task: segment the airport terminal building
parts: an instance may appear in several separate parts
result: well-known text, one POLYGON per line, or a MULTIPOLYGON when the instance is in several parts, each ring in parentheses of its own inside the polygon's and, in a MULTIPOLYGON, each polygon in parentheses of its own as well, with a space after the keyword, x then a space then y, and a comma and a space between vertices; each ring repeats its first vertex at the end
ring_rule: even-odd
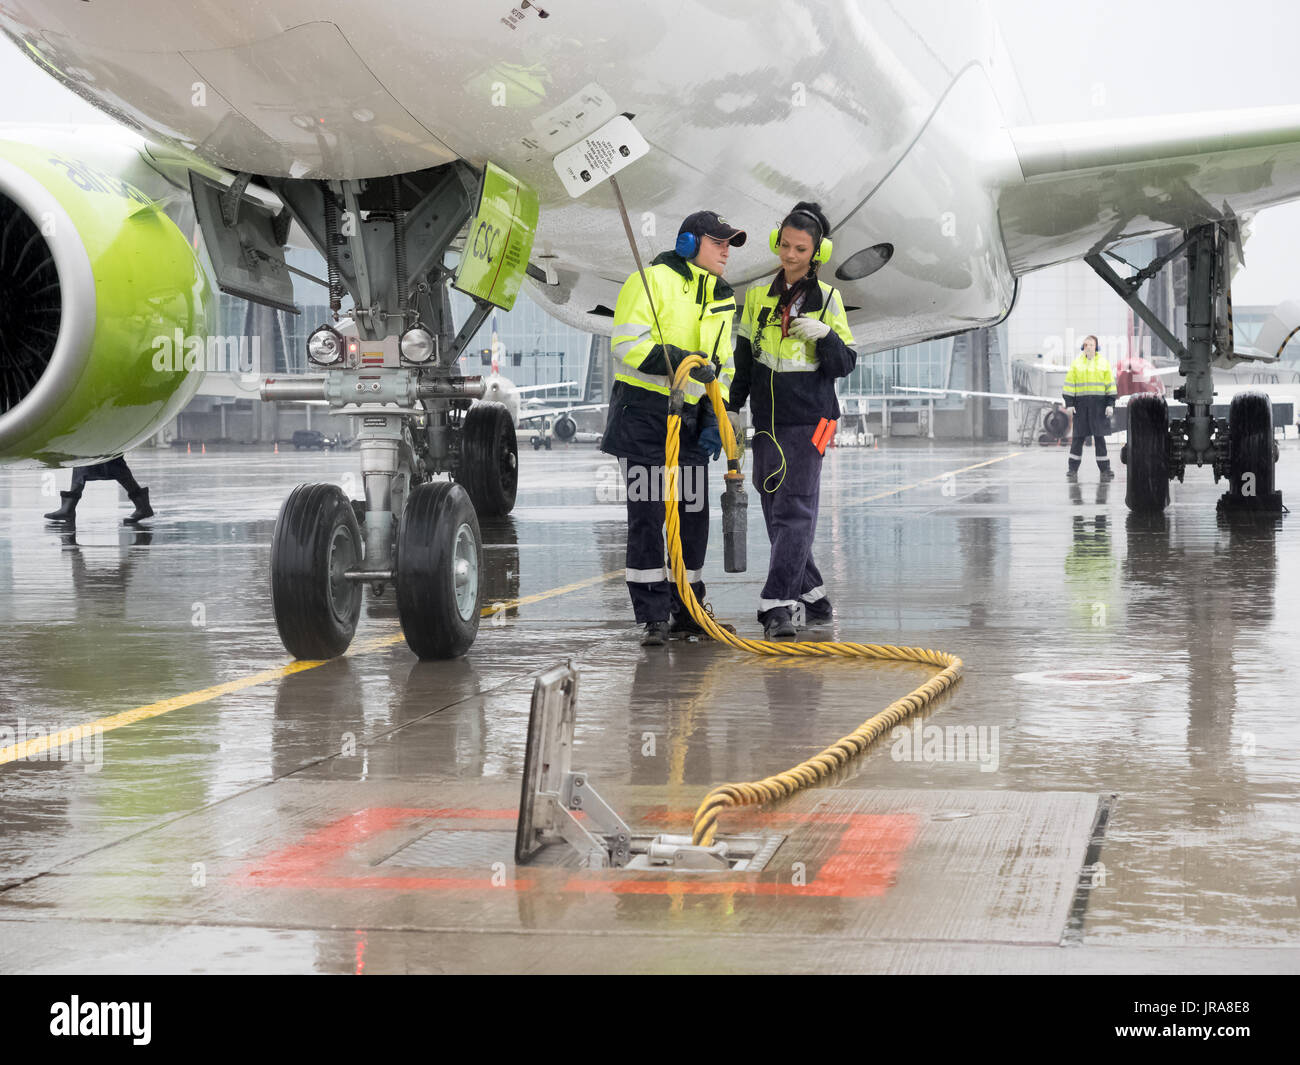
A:
MULTIPOLYGON (((1012 311, 998 326, 864 354, 871 338, 858 336, 858 368, 839 386, 846 424, 877 436, 1028 442, 1036 437, 1037 410, 999 398, 967 399, 959 395, 925 395, 904 390, 914 388, 1013 393, 1048 386, 1060 390, 1061 373, 1033 373, 1035 361, 1068 365, 1085 336, 1096 333, 1112 365, 1120 355, 1168 356, 1163 344, 1083 262, 1071 262, 1022 277, 1012 311)), ((514 309, 496 316, 500 373, 519 386, 557 385, 547 396, 558 401, 604 402, 613 379, 609 339, 584 333, 546 314, 524 291, 514 309)), ((349 435, 322 410, 303 403, 263 403, 256 397, 260 376, 212 372, 188 407, 154 439, 158 446, 191 443, 246 445, 288 441, 299 428, 349 435)), ((219 303, 219 334, 250 339, 260 373, 307 372, 306 343, 309 332, 330 319, 323 288, 298 276, 294 282, 300 315, 254 306, 240 298, 222 294, 219 303)), ((1185 266, 1178 258, 1141 290, 1174 334, 1185 337, 1185 266)), ((490 374, 493 322, 481 327, 461 362, 464 374, 490 374)), ((1238 342, 1251 343, 1269 307, 1236 307, 1234 321, 1238 342)), ((1147 239, 1115 250, 1135 263, 1146 263, 1157 253, 1159 242, 1147 239)), ((291 250, 289 264, 318 277, 324 269, 316 252, 291 250)), ((1300 362, 1287 360, 1267 370, 1281 380, 1300 379, 1300 362)), ((452 305, 458 324, 469 313, 470 300, 453 291, 452 305)), ((600 416, 589 414, 579 422, 583 430, 599 430, 600 416)))

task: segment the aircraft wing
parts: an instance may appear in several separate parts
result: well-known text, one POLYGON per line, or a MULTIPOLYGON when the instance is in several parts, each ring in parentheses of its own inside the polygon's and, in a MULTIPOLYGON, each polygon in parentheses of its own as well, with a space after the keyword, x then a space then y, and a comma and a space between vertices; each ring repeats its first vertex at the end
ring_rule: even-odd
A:
POLYGON ((1130 238, 1194 227, 1198 224, 1227 219, 1300 198, 1300 105, 1007 129, 1017 165, 998 191, 998 213, 1011 266, 1016 275, 1083 257, 1130 238))
POLYGON ((1026 394, 1012 394, 953 389, 941 389, 910 386, 895 386, 895 391, 942 395, 956 395, 964 398, 971 397, 999 398, 1013 401, 1047 403, 1064 406, 1064 400, 1060 397, 1049 397, 1026 394))
POLYGON ((582 411, 607 409, 608 404, 593 404, 578 406, 523 412, 519 415, 518 422, 521 424, 528 421, 549 417, 557 417, 561 415, 582 411))
POLYGON ((539 392, 568 387, 577 387, 578 382, 568 381, 556 383, 521 387, 516 386, 516 392, 522 395, 534 392, 539 392))

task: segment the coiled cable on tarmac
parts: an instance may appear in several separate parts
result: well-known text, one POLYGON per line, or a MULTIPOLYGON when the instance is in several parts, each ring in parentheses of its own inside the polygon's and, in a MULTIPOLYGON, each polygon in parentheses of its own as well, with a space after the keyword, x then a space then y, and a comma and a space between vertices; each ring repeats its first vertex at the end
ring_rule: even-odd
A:
MULTIPOLYGON (((723 784, 709 792, 695 813, 692 834, 694 845, 711 846, 721 813, 730 808, 779 800, 817 784, 839 770, 888 730, 917 712, 955 684, 962 668, 961 659, 946 652, 923 648, 833 641, 783 642, 749 639, 726 631, 699 603, 691 587, 682 553, 678 507, 678 465, 680 458, 681 403, 692 368, 711 365, 702 355, 690 355, 676 368, 666 439, 666 528, 673 575, 680 596, 696 623, 714 640, 751 653, 773 656, 867 658, 921 663, 941 667, 940 673, 813 757, 784 772, 753 782, 723 784)), ((738 460, 740 450, 725 409, 717 380, 704 386, 716 416, 728 458, 738 460)))

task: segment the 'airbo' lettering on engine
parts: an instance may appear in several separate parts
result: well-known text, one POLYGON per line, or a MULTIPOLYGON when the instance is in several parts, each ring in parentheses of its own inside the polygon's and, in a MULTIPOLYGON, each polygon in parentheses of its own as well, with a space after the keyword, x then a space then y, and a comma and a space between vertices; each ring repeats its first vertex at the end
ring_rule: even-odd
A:
POLYGON ((50 164, 64 168, 68 179, 82 191, 96 191, 114 194, 141 204, 148 204, 153 201, 147 195, 124 180, 79 160, 69 160, 54 155, 47 160, 50 164))

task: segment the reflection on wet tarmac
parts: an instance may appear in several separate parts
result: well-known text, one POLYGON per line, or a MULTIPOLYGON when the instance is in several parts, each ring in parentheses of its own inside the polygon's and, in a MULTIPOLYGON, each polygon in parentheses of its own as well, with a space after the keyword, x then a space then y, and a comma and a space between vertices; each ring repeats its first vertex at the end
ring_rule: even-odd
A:
MULTIPOLYGON (((835 637, 943 648, 967 661, 966 677, 919 725, 969 728, 997 738, 996 772, 971 757, 902 757, 887 739, 823 794, 933 794, 941 808, 920 815, 924 824, 958 826, 1002 813, 933 821, 963 795, 1042 796, 1116 796, 1082 917, 1081 947, 1294 945, 1299 929, 1300 735, 1287 668, 1297 641, 1298 526, 1271 519, 1217 518, 1210 478, 1190 475, 1167 514, 1143 519, 1125 511, 1123 483, 1066 485, 1056 453, 1036 450, 945 478, 938 475, 1008 454, 1007 449, 919 445, 829 455, 818 551, 836 607, 835 637), (1104 667, 1158 675, 1146 684, 1036 686, 1011 679, 1020 673, 1104 667)), ((132 897, 129 875, 113 892, 117 904, 171 932, 134 943, 138 964, 165 964, 196 906, 187 878, 192 863, 234 870, 364 806, 430 809, 483 802, 508 811, 517 796, 531 686, 536 673, 568 657, 582 669, 575 761, 613 802, 652 818, 686 815, 714 783, 762 777, 805 759, 928 676, 921 666, 762 660, 711 645, 678 641, 655 653, 639 648, 622 579, 623 509, 598 497, 600 455, 580 447, 524 456, 519 504, 511 518, 484 525, 485 603, 498 604, 467 659, 419 664, 401 642, 391 593, 367 603, 352 655, 105 733, 100 772, 50 760, 0 764, 0 919, 94 920, 98 861, 153 839, 187 840, 175 857, 185 889, 157 885, 132 897), (528 599, 583 580, 584 587, 535 602, 528 599)), ((76 532, 44 528, 40 473, 0 472, 0 567, 10 594, 0 599, 7 683, 0 689, 0 726, 56 731, 284 665, 267 597, 270 531, 282 498, 296 482, 343 475, 351 457, 252 456, 211 454, 200 462, 141 454, 159 515, 145 531, 122 530, 114 506, 82 507, 76 532)), ((322 898, 318 931, 287 935, 233 888, 212 887, 254 967, 381 971, 410 961, 388 928, 418 894, 429 928, 474 924, 472 902, 436 903, 424 888, 369 898, 357 931, 322 898)), ((626 895, 516 890, 508 903, 514 924, 534 930, 597 925, 669 936, 684 912, 696 934, 711 921, 756 921, 734 897, 641 901, 626 895)), ((750 522, 750 573, 723 576, 719 522, 705 574, 716 613, 750 631, 767 552, 760 523, 750 522)), ((922 876, 938 909, 955 884, 940 847, 906 850, 898 876, 922 876)), ((1296 445, 1284 443, 1278 478, 1284 494, 1300 493, 1296 445)), ((0 968, 58 968, 53 952, 17 961, 0 947, 0 968)), ((801 923, 801 902, 792 897, 771 912, 801 923)), ((827 927, 856 917, 822 900, 827 927)), ((29 941, 53 937, 37 923, 12 926, 29 941)), ((1026 880, 1018 889, 1028 898, 1048 886, 1026 880)), ((201 949, 221 969, 216 938, 201 949)))

